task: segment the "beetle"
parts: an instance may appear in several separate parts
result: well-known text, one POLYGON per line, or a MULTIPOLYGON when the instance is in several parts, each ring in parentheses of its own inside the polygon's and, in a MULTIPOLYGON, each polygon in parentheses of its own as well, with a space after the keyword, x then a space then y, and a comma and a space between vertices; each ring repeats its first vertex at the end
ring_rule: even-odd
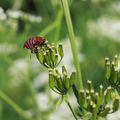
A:
POLYGON ((40 46, 42 46, 45 42, 45 38, 38 36, 34 36, 36 37, 31 37, 25 42, 23 47, 28 49, 32 50, 37 47, 40 46))

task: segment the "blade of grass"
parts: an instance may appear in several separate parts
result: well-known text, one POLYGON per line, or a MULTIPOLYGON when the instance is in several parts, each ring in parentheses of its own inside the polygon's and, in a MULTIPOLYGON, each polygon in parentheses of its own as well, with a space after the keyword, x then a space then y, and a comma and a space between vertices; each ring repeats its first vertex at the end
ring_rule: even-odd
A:
POLYGON ((78 52, 75 41, 75 37, 73 27, 71 18, 70 13, 69 6, 68 5, 68 1, 66 0, 61 0, 64 11, 65 16, 68 29, 70 42, 72 50, 73 57, 74 59, 74 63, 76 68, 77 76, 78 77, 76 83, 77 81, 77 85, 81 90, 83 87, 83 85, 81 73, 80 66, 78 58, 78 52))

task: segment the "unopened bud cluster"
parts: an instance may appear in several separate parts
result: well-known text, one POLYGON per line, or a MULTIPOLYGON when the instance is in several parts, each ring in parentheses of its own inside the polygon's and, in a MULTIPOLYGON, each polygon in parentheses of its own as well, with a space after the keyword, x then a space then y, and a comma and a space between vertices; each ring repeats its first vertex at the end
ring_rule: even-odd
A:
POLYGON ((92 82, 91 81, 87 81, 88 86, 87 89, 83 90, 85 89, 79 91, 78 94, 77 100, 79 105, 79 113, 80 117, 84 117, 85 115, 89 113, 90 114, 89 119, 91 120, 97 120, 100 118, 98 117, 103 117, 103 118, 107 116, 110 113, 117 111, 119 108, 119 97, 117 96, 113 98, 112 97, 112 89, 109 85, 106 90, 104 90, 102 85, 99 86, 99 88, 98 92, 95 91, 92 85, 92 82), (90 118, 91 116, 91 119, 90 118))
POLYGON ((49 85, 52 90, 61 95, 63 95, 67 94, 68 91, 75 82, 76 78, 76 73, 75 72, 71 72, 73 73, 69 76, 65 67, 66 66, 62 66, 62 74, 56 69, 50 69, 49 72, 49 85))
POLYGON ((62 44, 60 44, 59 43, 58 48, 57 50, 54 44, 46 44, 44 45, 43 45, 39 47, 36 48, 36 54, 37 58, 41 64, 48 68, 54 68, 59 64, 63 57, 64 56, 62 44))
POLYGON ((109 59, 110 58, 105 58, 105 76, 107 80, 108 80, 112 87, 113 86, 120 87, 120 71, 118 67, 118 57, 117 54, 114 58, 114 61, 113 59, 112 64, 109 59))

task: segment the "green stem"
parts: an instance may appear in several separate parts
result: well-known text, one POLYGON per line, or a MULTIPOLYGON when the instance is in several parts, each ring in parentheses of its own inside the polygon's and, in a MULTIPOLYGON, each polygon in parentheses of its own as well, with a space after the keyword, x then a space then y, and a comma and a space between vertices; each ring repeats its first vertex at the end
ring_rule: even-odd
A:
POLYGON ((1 91, 0 92, 0 98, 3 100, 13 108, 18 114, 24 118, 24 119, 29 120, 32 118, 26 113, 25 112, 21 107, 20 109, 20 105, 19 107, 15 102, 11 100, 11 98, 1 91))
POLYGON ((78 120, 72 108, 70 103, 68 102, 70 101, 66 101, 66 102, 72 113, 75 119, 78 120))
POLYGON ((43 31, 39 33, 39 35, 44 36, 56 28, 57 22, 58 21, 55 21, 49 25, 44 29, 43 30, 43 31))
POLYGON ((58 20, 56 28, 55 41, 56 42, 59 40, 61 27, 62 20, 63 16, 63 12, 62 8, 60 8, 57 18, 57 22, 58 20))
POLYGON ((69 34, 70 42, 72 50, 73 58, 74 58, 74 62, 76 69, 78 79, 77 82, 78 87, 81 89, 83 88, 82 78, 81 73, 80 66, 78 58, 78 52, 75 42, 75 35, 74 34, 72 22, 69 9, 68 2, 67 0, 61 0, 63 7, 64 11, 67 24, 69 34))

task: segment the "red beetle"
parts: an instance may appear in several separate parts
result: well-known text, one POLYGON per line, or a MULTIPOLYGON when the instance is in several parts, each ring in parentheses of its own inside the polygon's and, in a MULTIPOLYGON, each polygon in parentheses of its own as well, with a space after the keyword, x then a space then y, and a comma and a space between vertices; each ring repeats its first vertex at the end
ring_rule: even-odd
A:
POLYGON ((31 37, 25 42, 23 47, 28 49, 32 49, 31 50, 35 48, 36 46, 40 46, 44 44, 45 42, 45 38, 38 36, 34 37, 31 37))

